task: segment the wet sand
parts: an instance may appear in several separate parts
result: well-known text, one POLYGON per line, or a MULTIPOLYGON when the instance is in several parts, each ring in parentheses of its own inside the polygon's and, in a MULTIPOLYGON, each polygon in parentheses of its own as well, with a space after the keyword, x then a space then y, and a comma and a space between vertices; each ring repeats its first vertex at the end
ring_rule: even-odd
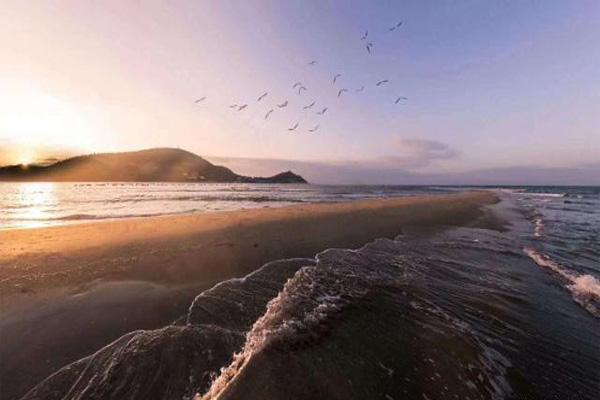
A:
POLYGON ((164 326, 185 312, 194 296, 216 282, 245 274, 272 260, 296 257, 311 257, 329 247, 355 248, 379 237, 393 237, 403 232, 422 232, 450 225, 464 225, 487 219, 480 206, 496 202, 496 196, 491 191, 443 196, 360 201, 350 203, 302 205, 284 208, 198 214, 183 216, 136 219, 27 230, 0 231, 0 299, 1 303, 0 336, 0 399, 17 398, 49 374, 67 363, 88 355, 123 334, 136 329, 149 329, 164 326))

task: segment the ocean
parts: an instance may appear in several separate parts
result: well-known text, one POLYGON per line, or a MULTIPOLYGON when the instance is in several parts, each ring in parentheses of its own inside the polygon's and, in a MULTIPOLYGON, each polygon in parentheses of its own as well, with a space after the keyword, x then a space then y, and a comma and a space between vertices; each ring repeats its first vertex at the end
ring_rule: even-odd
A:
POLYGON ((412 186, 340 186, 273 184, 225 184, 177 183, 0 183, 0 229, 34 228, 104 220, 221 211, 229 211, 256 208, 279 207, 302 203, 341 202, 363 199, 449 193, 452 188, 412 186))
MULTIPOLYGON (((378 239, 358 249, 329 249, 307 259, 279 260, 265 265, 244 278, 225 281, 197 295, 186 314, 163 329, 132 332, 94 354, 59 371, 30 392, 24 399, 213 399, 544 399, 597 399, 600 393, 600 187, 512 187, 483 189, 497 192, 501 202, 487 208, 503 223, 492 228, 482 224, 445 230, 431 235, 404 235, 378 239)), ((342 201, 364 198, 453 192, 465 188, 435 187, 363 187, 183 185, 149 185, 108 186, 112 204, 94 186, 66 185, 54 190, 53 200, 43 205, 54 212, 27 213, 20 211, 14 187, 2 186, 3 222, 5 228, 52 224, 83 214, 77 221, 96 219, 285 205, 299 202, 342 201)))

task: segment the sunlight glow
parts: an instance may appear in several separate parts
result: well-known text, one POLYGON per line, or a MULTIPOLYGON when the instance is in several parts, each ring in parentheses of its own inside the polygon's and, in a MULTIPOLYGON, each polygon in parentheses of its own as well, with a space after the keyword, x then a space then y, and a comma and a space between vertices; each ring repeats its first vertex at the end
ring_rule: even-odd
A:
MULTIPOLYGON (((66 148, 75 151, 85 152, 94 150, 98 144, 99 133, 104 127, 96 111, 91 108, 73 104, 56 96, 51 95, 31 85, 25 85, 8 82, 6 86, 7 90, 0 93, 0 139, 8 139, 12 147, 12 158, 16 163, 28 164, 36 162, 42 148, 66 148)), ((0 84, 6 83, 0 80, 0 84)))
POLYGON ((52 211, 57 202, 54 193, 54 183, 24 183, 17 186, 17 190, 16 199, 22 208, 20 210, 17 217, 23 221, 22 226, 26 228, 35 228, 44 226, 48 224, 53 214, 52 211))
POLYGON ((27 166, 33 163, 35 163, 37 158, 35 154, 31 151, 27 150, 23 150, 17 157, 18 163, 24 166, 27 166))

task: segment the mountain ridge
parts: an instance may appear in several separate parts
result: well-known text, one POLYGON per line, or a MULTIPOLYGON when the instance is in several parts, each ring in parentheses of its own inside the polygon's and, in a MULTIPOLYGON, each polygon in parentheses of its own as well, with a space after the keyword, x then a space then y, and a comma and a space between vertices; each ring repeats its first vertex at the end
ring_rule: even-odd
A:
POLYGON ((224 166, 216 165, 193 153, 179 148, 152 148, 138 151, 111 153, 96 153, 71 157, 46 166, 38 165, 15 165, 0 167, 0 181, 46 182, 50 181, 59 182, 177 182, 246 183, 308 183, 304 178, 290 171, 285 171, 269 177, 251 177, 238 174, 224 166))

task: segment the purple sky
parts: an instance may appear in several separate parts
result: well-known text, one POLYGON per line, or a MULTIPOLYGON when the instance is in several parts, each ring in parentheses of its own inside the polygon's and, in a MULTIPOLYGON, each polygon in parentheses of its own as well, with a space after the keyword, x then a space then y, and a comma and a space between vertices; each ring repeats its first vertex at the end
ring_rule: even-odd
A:
POLYGON ((526 177, 534 183, 550 183, 563 170, 562 183, 600 183, 600 115, 600 3, 596 1, 452 1, 177 1, 97 2, 63 1, 28 3, 10 0, 3 2, 0 25, 0 163, 28 161, 74 152, 120 151, 161 146, 180 147, 217 160, 226 160, 244 174, 271 168, 307 168, 315 165, 337 171, 327 179, 336 182, 362 182, 374 176, 387 183, 402 183, 413 179, 434 180, 443 177, 470 181, 490 179, 490 183, 526 177), (307 89, 299 96, 291 85, 300 80, 307 89), (227 107, 233 103, 249 105, 241 112, 227 107), (374 50, 370 56, 363 45, 372 41, 374 50), (263 116, 270 108, 277 109, 266 122, 263 116), (330 108, 323 117, 314 112, 323 107, 330 108), (400 20, 404 23, 398 30, 387 31, 400 20), (289 106, 279 110, 275 105, 287 100, 289 106), (367 41, 359 40, 366 29, 370 32, 367 41), (335 86, 331 80, 336 73, 342 74, 335 86), (377 88, 375 82, 385 79, 390 82, 377 88), (208 99, 196 105, 193 101, 204 95, 208 99), (270 92, 261 102, 255 101, 263 92, 270 92), (350 90, 338 98, 337 93, 342 87, 350 90), (315 101, 316 105, 307 111, 301 108, 315 101), (393 104, 398 95, 409 99, 393 104), (296 132, 287 129, 299 122, 296 132), (318 125, 316 133, 306 131, 318 125))

